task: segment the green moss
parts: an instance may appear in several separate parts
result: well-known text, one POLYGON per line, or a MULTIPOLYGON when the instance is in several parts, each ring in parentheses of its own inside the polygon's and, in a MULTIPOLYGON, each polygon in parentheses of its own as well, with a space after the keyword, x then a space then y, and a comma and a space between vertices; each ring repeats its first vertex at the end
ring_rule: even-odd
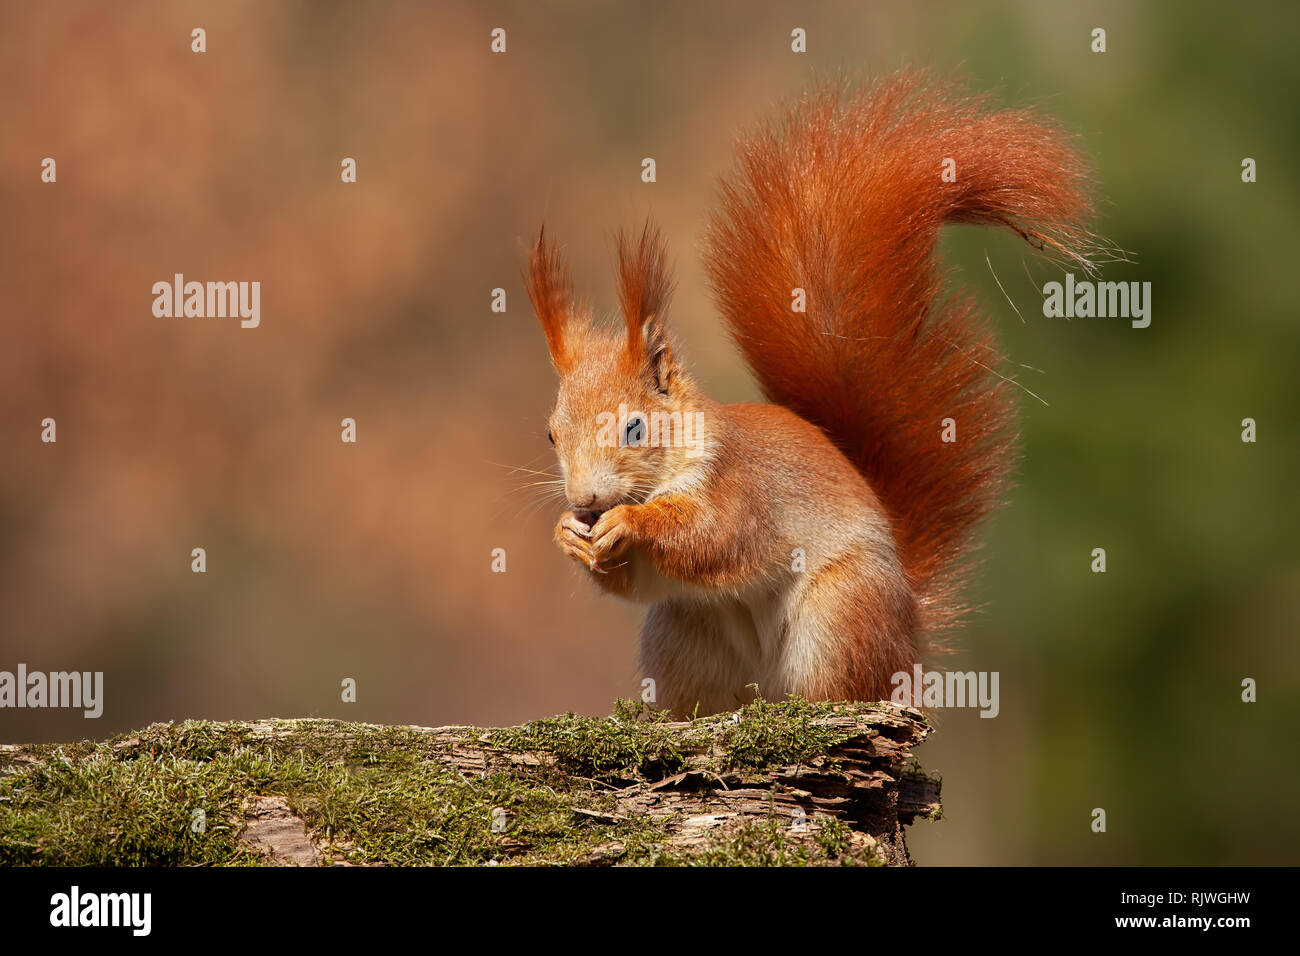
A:
POLYGON ((509 751, 553 754, 555 767, 567 774, 578 774, 643 778, 670 775, 685 767, 687 754, 682 735, 673 733, 667 726, 672 715, 624 700, 616 702, 614 715, 607 718, 592 718, 571 714, 539 720, 517 727, 490 731, 486 738, 491 744, 509 751))
POLYGON ((166 755, 120 760, 107 753, 97 752, 77 762, 60 758, 0 778, 0 862, 7 864, 44 864, 77 865, 114 864, 136 865, 200 863, 210 859, 235 863, 242 856, 224 819, 238 803, 230 781, 198 764, 166 755), (203 834, 191 829, 193 807, 203 807, 211 824, 203 834))
POLYGON ((811 702, 792 696, 779 704, 758 698, 738 712, 739 719, 724 735, 722 743, 727 756, 725 762, 728 768, 758 769, 778 764, 803 764, 825 753, 827 749, 847 739, 849 735, 843 731, 814 721, 844 711, 845 705, 827 702, 811 702))
POLYGON ((792 839, 789 819, 776 817, 765 820, 749 822, 711 842, 703 851, 683 856, 666 856, 657 861, 662 865, 717 866, 884 866, 886 860, 873 848, 854 849, 851 844, 849 826, 836 819, 819 816, 810 820, 811 840, 792 839))
MULTIPOLYGON (((281 796, 302 820, 329 862, 442 865, 499 863, 556 864, 590 861, 594 850, 603 862, 642 864, 693 862, 664 852, 664 824, 647 818, 615 818, 613 791, 630 780, 668 777, 723 742, 727 765, 755 770, 769 764, 808 760, 844 735, 812 723, 837 707, 793 699, 779 704, 757 701, 743 710, 737 723, 713 717, 670 728, 668 715, 623 701, 607 719, 566 715, 503 730, 462 729, 461 743, 488 750, 489 764, 483 773, 464 773, 445 762, 451 744, 426 732, 329 720, 269 721, 254 725, 190 721, 153 727, 101 743, 30 747, 0 753, 0 865, 257 865, 265 861, 237 841, 248 796, 281 796), (204 826, 196 826, 196 810, 203 811, 204 826)), ((789 841, 780 825, 740 830, 706 853, 709 861, 819 863, 853 859, 843 824, 829 819, 812 840, 789 841)))

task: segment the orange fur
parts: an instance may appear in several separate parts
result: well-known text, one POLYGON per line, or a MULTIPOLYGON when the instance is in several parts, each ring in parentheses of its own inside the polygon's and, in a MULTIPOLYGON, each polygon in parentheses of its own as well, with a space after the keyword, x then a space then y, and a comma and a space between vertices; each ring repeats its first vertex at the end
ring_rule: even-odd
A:
POLYGON ((769 398, 823 428, 860 469, 889 511, 908 575, 922 600, 927 628, 953 623, 963 609, 957 596, 968 562, 971 529, 996 505, 1014 459, 1013 407, 1007 383, 993 371, 1002 361, 991 331, 968 297, 938 298, 945 277, 934 256, 939 230, 948 221, 1008 226, 1032 242, 1082 262, 1086 236, 1078 224, 1088 210, 1084 166, 1063 136, 1034 114, 1021 110, 990 111, 981 97, 966 96, 921 74, 901 74, 860 92, 835 83, 806 96, 782 117, 741 142, 737 172, 723 186, 721 208, 709 223, 706 262, 718 307, 769 398), (940 442, 940 419, 955 418, 958 441, 940 442), (791 289, 807 291, 807 314, 791 313, 791 289), (950 157, 956 164, 956 183, 941 182, 941 163, 950 157))
POLYGON ((1078 257, 1085 236, 1076 224, 1086 209, 1082 167, 1060 135, 1025 111, 995 111, 921 75, 904 74, 861 92, 830 85, 802 99, 778 122, 741 141, 737 172, 723 184, 721 208, 709 223, 705 263, 723 316, 773 405, 723 405, 709 399, 682 368, 670 344, 664 315, 670 292, 662 237, 649 223, 635 242, 621 235, 617 249, 624 335, 592 327, 574 306, 567 270, 540 235, 531 259, 527 283, 561 381, 550 424, 571 508, 556 527, 556 544, 608 592, 652 604, 640 636, 642 670, 658 682, 661 702, 678 711, 725 709, 744 701, 753 683, 767 696, 875 699, 889 696, 892 674, 910 669, 922 650, 921 636, 956 620, 973 527, 994 505, 1011 467, 1013 410, 990 333, 968 298, 939 299, 943 276, 933 254, 940 226, 953 221, 1005 224, 1039 245, 1078 257), (638 444, 651 422, 696 444, 638 444), (957 420, 958 441, 940 442, 941 418, 957 420), (939 178, 945 157, 958 164, 955 184, 939 178), (794 288, 807 292, 807 313, 791 311, 794 288), (610 430, 614 410, 632 410, 610 430))
POLYGON ((562 373, 570 366, 570 354, 565 342, 565 328, 569 325, 574 309, 573 288, 571 274, 555 249, 546 243, 544 226, 533 248, 529 268, 525 273, 526 290, 544 331, 556 370, 562 373))

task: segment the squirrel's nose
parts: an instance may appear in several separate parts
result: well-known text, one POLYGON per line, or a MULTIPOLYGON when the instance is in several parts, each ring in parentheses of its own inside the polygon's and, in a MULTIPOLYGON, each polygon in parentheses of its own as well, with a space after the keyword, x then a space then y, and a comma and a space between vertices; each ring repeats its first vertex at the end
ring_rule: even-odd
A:
POLYGON ((592 509, 596 502, 597 496, 595 492, 591 492, 590 494, 574 496, 570 498, 570 505, 573 510, 586 509, 592 509))

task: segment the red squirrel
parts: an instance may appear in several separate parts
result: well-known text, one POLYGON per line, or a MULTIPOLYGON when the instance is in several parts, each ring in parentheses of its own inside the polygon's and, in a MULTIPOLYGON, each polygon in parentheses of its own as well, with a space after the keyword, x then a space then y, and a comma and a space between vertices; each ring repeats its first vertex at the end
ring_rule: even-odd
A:
POLYGON ((524 277, 561 383, 548 423, 570 508, 554 530, 555 542, 602 590, 650 605, 640 635, 640 670, 655 681, 658 702, 677 713, 712 713, 736 707, 757 692, 772 700, 793 692, 810 699, 886 700, 895 673, 909 671, 938 634, 965 613, 958 592, 971 563, 972 530, 997 504, 1011 470, 1016 443, 1012 396, 991 331, 969 296, 940 296, 945 274, 935 256, 940 228, 949 221, 1004 225, 1031 243, 1086 265, 1087 170, 1064 134, 1029 110, 1000 110, 926 74, 903 73, 860 89, 838 81, 809 92, 775 119, 739 141, 736 167, 721 183, 719 206, 707 224, 704 257, 712 292, 730 332, 771 404, 721 404, 708 398, 680 363, 664 322, 671 290, 662 238, 654 226, 617 242, 622 330, 602 330, 574 299, 570 274, 542 227, 524 277))

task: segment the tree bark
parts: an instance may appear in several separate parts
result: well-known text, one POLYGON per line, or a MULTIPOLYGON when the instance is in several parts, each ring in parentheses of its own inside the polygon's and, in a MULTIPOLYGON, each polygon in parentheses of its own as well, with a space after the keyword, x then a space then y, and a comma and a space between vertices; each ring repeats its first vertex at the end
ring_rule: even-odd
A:
POLYGON ((0 789, 6 788, 10 830, 53 835, 0 843, 0 862, 118 863, 124 822, 102 807, 88 807, 83 820, 42 817, 61 796, 41 767, 56 760, 94 775, 114 763, 135 774, 135 806, 170 773, 184 779, 190 792, 223 793, 222 802, 209 797, 206 813, 219 815, 234 838, 218 847, 186 832, 193 808, 158 807, 158 832, 132 833, 133 862, 176 864, 237 862, 242 854, 285 865, 420 863, 424 862, 598 865, 665 863, 714 865, 843 864, 911 865, 903 829, 916 820, 940 817, 940 782, 920 769, 911 752, 931 731, 919 711, 886 704, 812 704, 794 699, 782 703, 758 702, 732 714, 681 722, 625 705, 611 718, 559 717, 511 728, 389 727, 322 719, 159 724, 105 743, 0 747, 0 789), (339 812, 337 776, 318 793, 300 777, 285 776, 283 783, 243 763, 259 753, 319 766, 323 776, 346 774, 344 809, 359 802, 382 808, 359 823, 339 812), (389 798, 410 782, 409 797, 389 798))

